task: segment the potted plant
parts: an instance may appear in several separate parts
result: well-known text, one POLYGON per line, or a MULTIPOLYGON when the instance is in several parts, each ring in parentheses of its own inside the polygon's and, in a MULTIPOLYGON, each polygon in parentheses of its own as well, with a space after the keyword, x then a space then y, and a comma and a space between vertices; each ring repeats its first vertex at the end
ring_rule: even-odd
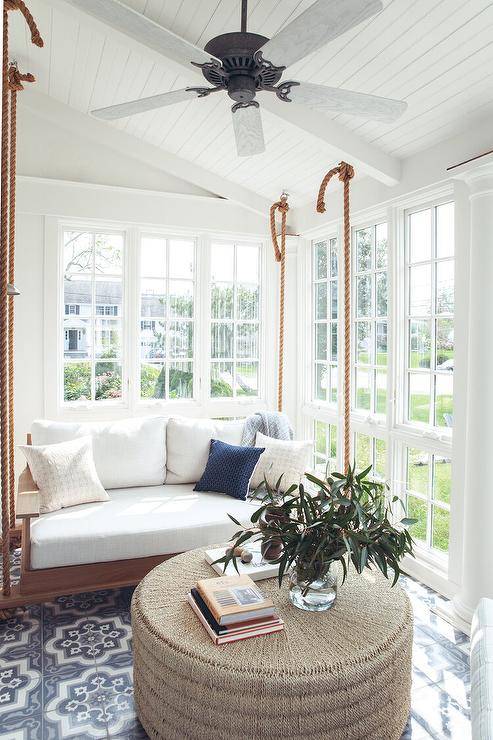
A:
MULTIPOLYGON (((405 554, 413 555, 413 541, 407 527, 415 523, 416 519, 402 518, 397 525, 393 524, 391 506, 400 501, 396 495, 389 502, 387 485, 376 481, 370 477, 371 466, 359 474, 350 465, 346 474, 334 473, 322 480, 312 475, 305 475, 315 489, 307 490, 303 484, 291 486, 284 494, 280 492, 282 477, 273 488, 264 480, 265 494, 262 498, 262 505, 251 515, 251 526, 237 531, 231 539, 232 545, 218 561, 226 567, 231 560, 238 571, 234 550, 247 542, 260 542, 263 558, 269 562, 279 564, 279 586, 284 575, 289 572, 289 594, 291 602, 299 608, 312 611, 322 611, 333 606, 337 593, 337 562, 342 572, 342 584, 345 580, 350 566, 360 575, 365 568, 376 568, 395 585, 401 572, 398 564, 405 554)), ((229 515, 234 524, 242 526, 233 516, 229 515)))

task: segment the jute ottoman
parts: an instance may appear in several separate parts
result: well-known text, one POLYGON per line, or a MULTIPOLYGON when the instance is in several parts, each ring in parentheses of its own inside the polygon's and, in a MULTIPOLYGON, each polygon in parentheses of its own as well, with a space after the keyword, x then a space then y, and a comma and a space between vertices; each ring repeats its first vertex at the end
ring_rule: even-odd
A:
POLYGON ((146 576, 134 593, 132 604, 135 702, 139 718, 150 737, 171 740, 256 740, 266 738, 308 740, 399 740, 410 711, 412 628, 412 611, 408 597, 397 585, 393 590, 381 575, 369 572, 361 576, 351 575, 339 591, 336 605, 326 613, 307 613, 290 605, 286 585, 279 589, 275 579, 260 581, 261 590, 274 600, 279 614, 285 621, 285 632, 221 646, 212 643, 185 599, 187 593, 199 578, 215 576, 204 560, 203 550, 195 550, 175 557, 159 566, 146 576))

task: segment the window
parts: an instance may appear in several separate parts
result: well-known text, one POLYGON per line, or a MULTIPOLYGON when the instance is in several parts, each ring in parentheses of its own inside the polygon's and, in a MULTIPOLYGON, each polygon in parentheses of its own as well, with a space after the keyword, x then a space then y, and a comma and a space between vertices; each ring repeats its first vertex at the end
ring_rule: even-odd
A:
POLYGON ((314 372, 313 383, 313 399, 328 402, 332 404, 337 404, 338 369, 337 365, 338 349, 338 266, 337 241, 334 237, 323 241, 316 242, 313 246, 313 342, 314 372))
POLYGON ((418 520, 416 524, 411 527, 411 533, 418 542, 437 551, 447 552, 449 544, 450 500, 451 482, 451 458, 445 455, 433 453, 414 447, 406 447, 406 496, 408 516, 418 520))
POLYGON ((210 398, 259 397, 260 327, 260 247, 256 244, 241 244, 214 242, 211 246, 211 280, 210 303, 211 330, 210 339, 210 398))
POLYGON ((63 353, 63 397, 65 402, 96 401, 110 401, 122 399, 122 379, 124 371, 122 351, 123 343, 123 279, 124 239, 122 233, 107 233, 64 230, 63 235, 63 272, 64 314, 62 319, 63 353), (98 304, 107 302, 110 295, 112 304, 119 307, 118 318, 101 318, 96 309, 98 304))
POLYGON ((313 433, 315 442, 314 449, 314 467, 317 474, 325 474, 326 471, 330 473, 336 470, 337 466, 337 429, 336 425, 316 420, 314 423, 314 429, 313 433))
POLYGON ((409 423, 451 428, 453 421, 454 310, 454 203, 446 203, 407 214, 406 276, 407 288, 407 361, 406 365, 407 387, 406 419, 409 423))
POLYGON ((387 402, 388 326, 387 222, 369 226, 355 231, 353 294, 354 338, 353 342, 354 368, 354 389, 353 406, 355 410, 385 415, 387 402))
POLYGON ((142 399, 177 399, 192 398, 194 394, 194 317, 195 242, 189 239, 167 238, 161 236, 143 235, 140 242, 140 394, 142 399))
POLYGON ((387 446, 385 440, 361 433, 354 434, 354 458, 357 471, 360 472, 372 465, 371 475, 376 479, 381 480, 386 480, 386 464, 387 446))

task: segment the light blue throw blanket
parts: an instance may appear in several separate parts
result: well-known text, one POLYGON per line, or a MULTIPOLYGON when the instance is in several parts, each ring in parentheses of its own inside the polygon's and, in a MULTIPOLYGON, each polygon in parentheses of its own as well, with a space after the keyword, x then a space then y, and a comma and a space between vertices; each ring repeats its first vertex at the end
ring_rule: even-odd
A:
POLYGON ((257 432, 259 432, 270 437, 282 440, 292 440, 294 437, 294 432, 289 420, 285 414, 277 412, 258 412, 246 418, 241 442, 242 446, 254 446, 257 432))

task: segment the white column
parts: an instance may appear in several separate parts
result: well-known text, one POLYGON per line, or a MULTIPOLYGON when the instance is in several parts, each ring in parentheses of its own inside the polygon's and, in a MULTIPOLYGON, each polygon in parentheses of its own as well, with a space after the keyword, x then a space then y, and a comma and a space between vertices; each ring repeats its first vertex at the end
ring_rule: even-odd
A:
POLYGON ((299 236, 286 235, 286 263, 285 296, 284 345, 284 373, 283 396, 283 410, 288 416, 294 427, 297 423, 298 407, 298 356, 299 352, 298 335, 298 273, 299 269, 298 254, 299 236))
POLYGON ((466 428, 458 431, 454 444, 454 464, 464 461, 464 486, 463 555, 461 585, 452 605, 452 615, 459 623, 469 624, 480 597, 493 597, 493 492, 490 469, 493 459, 493 161, 461 175, 468 189, 470 208, 468 348, 466 389, 463 419, 466 428), (464 440, 464 450, 455 448, 459 440, 464 440))

